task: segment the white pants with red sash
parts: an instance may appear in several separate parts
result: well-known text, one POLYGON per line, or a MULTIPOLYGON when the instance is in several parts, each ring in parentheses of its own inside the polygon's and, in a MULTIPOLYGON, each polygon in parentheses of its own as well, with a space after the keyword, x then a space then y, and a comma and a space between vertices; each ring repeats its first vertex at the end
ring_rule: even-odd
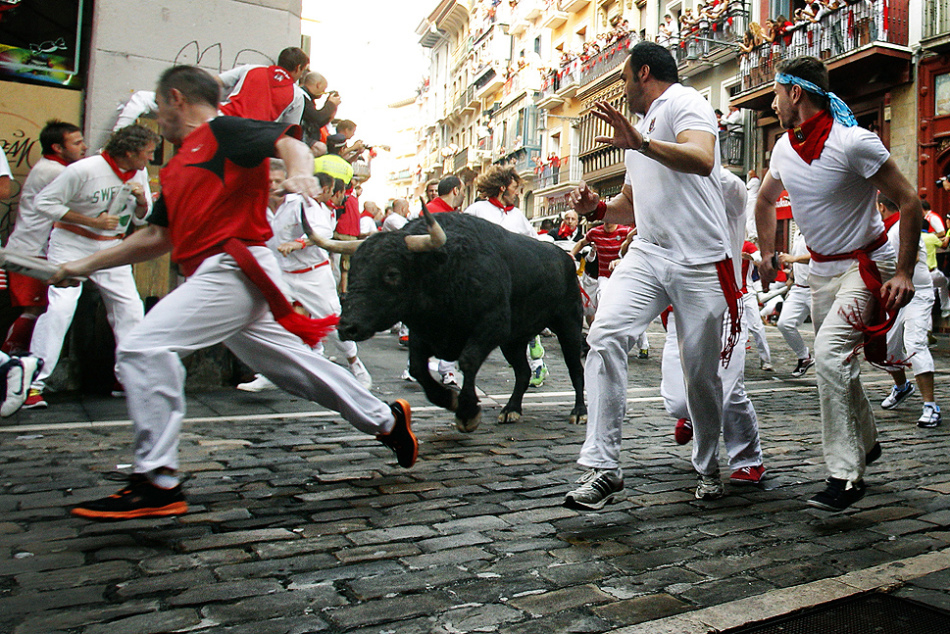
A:
POLYGON ((581 466, 605 469, 618 469, 622 439, 622 426, 626 410, 628 353, 653 319, 669 306, 673 305, 677 331, 682 334, 680 348, 689 413, 694 425, 694 437, 692 463, 697 472, 707 475, 718 474, 718 444, 722 425, 723 403, 722 381, 719 372, 722 331, 726 302, 715 264, 689 266, 640 250, 635 244, 601 288, 601 301, 588 337, 590 348, 585 365, 585 382, 588 398, 588 417, 586 437, 578 462, 581 466))
MULTIPOLYGON (((49 309, 38 318, 33 334, 30 347, 32 353, 43 360, 44 365, 31 387, 43 390, 47 379, 57 366, 66 334, 73 319, 82 290, 81 286, 63 288, 49 287, 48 293, 49 309)), ((105 306, 107 319, 113 331, 117 344, 121 342, 143 318, 144 308, 136 287, 131 266, 122 266, 93 272, 88 278, 97 286, 105 306)), ((98 241, 75 234, 63 229, 57 228, 52 231, 48 252, 48 260, 56 265, 82 258, 120 243, 119 239, 98 241)))
POLYGON ((750 289, 743 296, 742 300, 745 305, 743 316, 744 326, 755 341, 761 364, 771 364, 771 354, 767 338, 765 327, 759 312, 760 310, 757 295, 755 291, 750 289))
MULTIPOLYGON (((206 259, 186 282, 160 301, 119 345, 117 369, 126 391, 129 411, 135 427, 135 472, 144 473, 163 467, 178 469, 178 441, 185 412, 184 383, 186 373, 180 359, 196 350, 222 342, 241 360, 287 391, 338 412, 357 429, 369 434, 387 433, 395 422, 390 408, 360 385, 350 372, 316 353, 275 321, 262 294, 244 275, 229 254, 217 254, 206 259)), ((265 247, 250 247, 250 251, 273 280, 281 275, 272 252, 265 247)))
MULTIPOLYGON (((862 279, 856 260, 846 272, 835 276, 818 276, 810 273, 809 280, 812 296, 812 315, 816 332, 814 355, 822 421, 823 453, 831 477, 854 482, 861 480, 865 471, 865 457, 877 440, 877 430, 871 406, 860 379, 861 354, 854 354, 855 347, 862 343, 864 336, 842 314, 856 309, 865 321, 871 320, 873 307, 872 295, 862 279)), ((876 261, 881 277, 885 282, 894 275, 896 268, 895 261, 876 261)))
MULTIPOLYGON (((745 390, 744 375, 746 351, 745 347, 748 339, 747 329, 744 325, 728 366, 719 368, 723 386, 723 412, 722 435, 729 462, 729 467, 732 471, 763 464, 763 459, 760 444, 756 411, 745 390)), ((669 320, 662 359, 661 393, 666 411, 676 419, 690 418, 688 409, 675 320, 669 320)))
MULTIPOLYGON (((331 266, 327 264, 311 270, 299 273, 283 272, 283 280, 290 291, 290 297, 300 303, 307 312, 314 318, 321 318, 333 315, 339 315, 341 311, 341 306, 331 266)), ((349 359, 357 356, 358 348, 355 342, 341 340, 337 331, 333 330, 326 339, 332 341, 343 354, 349 359)))

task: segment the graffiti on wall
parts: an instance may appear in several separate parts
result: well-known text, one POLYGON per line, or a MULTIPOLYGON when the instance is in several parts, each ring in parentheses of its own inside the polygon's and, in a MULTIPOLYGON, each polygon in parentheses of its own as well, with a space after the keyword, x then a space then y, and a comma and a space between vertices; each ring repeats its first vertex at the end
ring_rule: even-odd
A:
POLYGON ((174 65, 193 65, 213 73, 217 74, 238 66, 247 64, 260 65, 272 65, 276 62, 267 55, 255 49, 247 48, 239 50, 232 58, 225 57, 221 43, 215 43, 203 48, 196 39, 184 44, 174 58, 174 65))

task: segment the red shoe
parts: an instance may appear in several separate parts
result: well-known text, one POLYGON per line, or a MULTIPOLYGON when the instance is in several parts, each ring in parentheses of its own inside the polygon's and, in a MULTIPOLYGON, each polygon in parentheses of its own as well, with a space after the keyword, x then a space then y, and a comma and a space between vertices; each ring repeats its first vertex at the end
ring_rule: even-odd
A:
POLYGON ((690 420, 685 418, 681 418, 676 421, 674 432, 674 438, 677 444, 682 445, 686 444, 691 441, 693 434, 693 428, 690 420))
POLYGON ((747 467, 737 470, 730 475, 730 482, 737 484, 760 484, 764 478, 766 471, 763 465, 756 465, 758 466, 747 467))
POLYGON ((400 336, 398 342, 399 340, 399 345, 403 347, 408 347, 408 337, 407 335, 405 336, 400 336))
POLYGON ((26 399, 21 409, 44 409, 48 407, 48 405, 41 392, 34 388, 30 388, 26 399))

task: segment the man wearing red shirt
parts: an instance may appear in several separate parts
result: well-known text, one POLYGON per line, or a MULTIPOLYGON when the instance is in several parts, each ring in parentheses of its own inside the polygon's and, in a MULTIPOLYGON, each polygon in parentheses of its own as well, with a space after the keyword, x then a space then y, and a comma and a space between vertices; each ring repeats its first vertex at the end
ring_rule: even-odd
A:
POLYGON ((230 90, 227 100, 220 105, 220 112, 225 115, 268 121, 299 124, 303 115, 306 98, 304 91, 295 83, 309 70, 309 58, 302 49, 291 47, 280 51, 277 65, 252 67, 248 66, 236 68, 221 74, 219 80, 225 88, 230 90))
POLYGON ((135 427, 134 473, 128 485, 112 496, 84 503, 72 509, 74 515, 91 519, 121 519, 175 515, 188 511, 178 478, 178 439, 185 411, 183 356, 221 341, 242 360, 290 392, 338 411, 352 424, 394 450, 400 465, 407 468, 414 464, 419 447, 410 427, 409 403, 399 400, 389 406, 375 398, 348 372, 310 349, 336 320, 314 321, 297 314, 272 280, 280 276, 279 264, 264 242, 272 236, 266 217, 269 188, 268 157, 277 154, 286 164, 288 177, 281 186, 284 191, 315 197, 321 190, 312 175, 312 155, 304 144, 292 137, 300 136, 300 127, 216 115, 218 87, 211 75, 196 67, 176 66, 163 73, 157 88, 158 120, 163 135, 179 149, 161 173, 162 194, 149 218, 150 224, 116 246, 61 266, 51 282, 65 284, 101 269, 147 260, 169 252, 189 279, 160 301, 122 342, 117 353, 118 372, 126 388, 129 411, 135 427))
POLYGON ((442 213, 455 211, 461 201, 462 195, 462 182, 458 177, 451 175, 445 177, 439 182, 437 191, 438 196, 430 201, 426 206, 430 213, 442 213))

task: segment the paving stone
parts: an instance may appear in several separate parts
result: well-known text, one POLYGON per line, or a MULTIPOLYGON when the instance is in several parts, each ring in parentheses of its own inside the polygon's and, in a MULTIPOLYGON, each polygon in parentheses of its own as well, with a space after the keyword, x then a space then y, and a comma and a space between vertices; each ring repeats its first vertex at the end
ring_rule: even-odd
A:
POLYGON ((430 568, 408 575, 403 572, 394 575, 366 578, 350 581, 347 584, 352 593, 361 601, 393 594, 436 589, 473 576, 472 573, 457 566, 445 566, 436 568, 430 568))
POLYGON ((417 539, 432 536, 436 534, 434 530, 424 526, 413 525, 401 527, 371 530, 348 534, 347 537, 356 545, 362 545, 384 543, 392 542, 400 540, 417 539))
POLYGON ((400 597, 369 602, 333 610, 329 610, 324 613, 325 618, 343 628, 351 628, 365 626, 378 623, 386 623, 398 628, 398 621, 420 615, 425 615, 443 611, 451 607, 454 602, 443 592, 437 591, 416 595, 409 595, 400 597))
POLYGON ((55 591, 45 592, 29 591, 11 595, 0 596, 0 621, 12 616, 30 614, 40 608, 44 610, 53 610, 87 604, 102 602, 105 592, 105 586, 84 586, 76 588, 67 588, 55 591))
POLYGON ((51 590, 63 589, 127 579, 134 575, 135 569, 131 563, 124 561, 111 561, 102 563, 91 564, 70 570, 68 574, 53 570, 42 572, 29 572, 16 575, 17 582, 21 587, 46 591, 51 590))
POLYGON ((665 593, 659 593, 640 597, 618 601, 592 608, 592 612, 596 615, 614 623, 633 624, 664 617, 691 609, 689 605, 665 593))
POLYGON ((326 586, 316 586, 293 590, 289 590, 245 599, 229 604, 211 604, 203 606, 200 611, 205 618, 220 624, 232 624, 247 621, 256 621, 274 618, 302 617, 317 613, 330 606, 346 605, 347 600, 330 587, 326 586))
POLYGON ((222 549, 195 553, 187 555, 168 555, 141 561, 140 566, 147 574, 164 574, 207 565, 228 564, 242 562, 251 559, 252 555, 246 551, 234 549, 222 549))
POLYGON ((282 591, 283 587, 276 581, 272 579, 247 579, 238 581, 229 582, 204 584, 168 598, 168 603, 173 606, 204 605, 209 603, 239 599, 247 597, 265 595, 282 591))
POLYGON ((115 595, 124 599, 145 595, 168 592, 196 587, 212 583, 215 579, 208 569, 198 569, 179 572, 142 577, 119 583, 115 585, 115 595))
POLYGON ((592 634, 605 631, 609 628, 609 624, 601 618, 578 611, 566 611, 560 613, 536 619, 525 621, 507 626, 503 626, 498 629, 499 634, 550 634, 554 632, 569 632, 573 634, 592 634))
POLYGON ((201 620, 195 610, 185 609, 178 609, 137 615, 102 624, 94 625, 84 630, 84 634, 158 634, 185 629, 199 624, 201 620))
POLYGON ((244 545, 261 542, 298 539, 298 536, 289 530, 276 528, 278 529, 265 529, 223 533, 208 536, 181 542, 178 547, 185 552, 189 552, 244 545))
POLYGON ((41 612, 20 621, 13 629, 13 634, 47 634, 56 630, 66 630, 86 625, 100 623, 131 615, 147 613, 157 613, 160 608, 160 603, 156 601, 147 601, 143 602, 129 601, 121 604, 95 608, 74 608, 64 611, 41 612))
POLYGON ((583 606, 611 602, 612 598, 593 585, 587 584, 578 586, 569 587, 541 594, 518 597, 509 601, 509 605, 535 616, 542 616, 583 606))

